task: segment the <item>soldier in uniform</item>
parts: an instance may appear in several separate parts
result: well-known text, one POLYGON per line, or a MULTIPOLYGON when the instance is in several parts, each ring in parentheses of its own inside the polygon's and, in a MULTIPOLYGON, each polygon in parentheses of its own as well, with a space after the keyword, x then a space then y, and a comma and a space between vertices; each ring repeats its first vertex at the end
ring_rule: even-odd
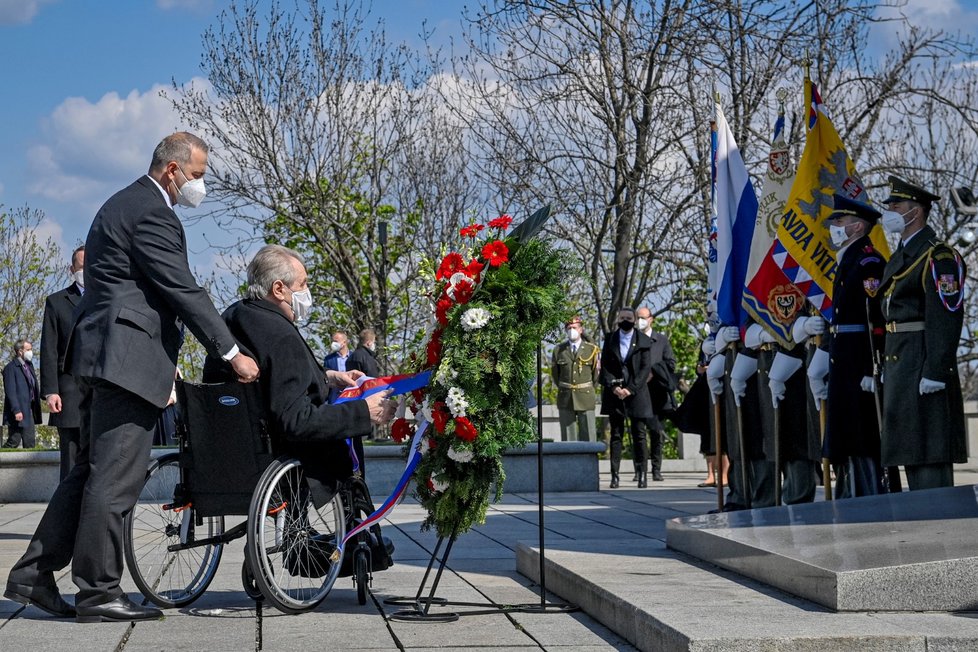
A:
POLYGON ((871 244, 869 233, 882 214, 869 205, 837 194, 834 198, 834 210, 827 219, 833 246, 837 248, 837 267, 833 284, 833 319, 828 331, 829 367, 827 377, 827 424, 823 453, 839 470, 835 494, 837 498, 880 494, 885 491, 884 473, 880 461, 880 443, 873 361, 882 347, 882 319, 879 290, 885 264, 884 258, 871 244))
POLYGON ((959 254, 941 240, 926 222, 933 203, 939 200, 939 196, 891 175, 891 193, 884 202, 888 207, 882 218, 882 225, 888 232, 900 234, 900 246, 885 267, 881 283, 886 333, 883 382, 884 396, 883 406, 882 461, 883 465, 903 465, 910 490, 953 486, 952 463, 966 461, 966 436, 961 388, 957 368, 956 352, 962 328, 965 267, 959 254))
POLYGON ((575 316, 565 324, 567 340, 555 346, 552 357, 552 376, 557 388, 557 406, 562 441, 596 441, 595 422, 595 410, 596 400, 594 383, 597 379, 600 350, 596 345, 584 339, 582 322, 579 316, 575 316))

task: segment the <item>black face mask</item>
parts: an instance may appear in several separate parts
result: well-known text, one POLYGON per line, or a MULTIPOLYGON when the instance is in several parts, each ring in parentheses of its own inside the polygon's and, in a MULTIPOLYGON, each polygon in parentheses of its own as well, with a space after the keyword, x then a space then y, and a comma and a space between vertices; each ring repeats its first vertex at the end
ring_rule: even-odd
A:
POLYGON ((632 330, 634 326, 634 322, 625 320, 623 320, 618 322, 618 325, 621 330, 625 332, 628 332, 632 330))

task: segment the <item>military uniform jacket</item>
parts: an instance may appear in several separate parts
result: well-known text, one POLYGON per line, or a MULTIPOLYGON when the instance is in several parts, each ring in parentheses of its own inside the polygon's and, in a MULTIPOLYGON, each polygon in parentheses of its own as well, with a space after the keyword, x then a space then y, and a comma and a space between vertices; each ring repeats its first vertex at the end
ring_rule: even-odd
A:
MULTIPOLYGON (((808 426, 807 399, 811 397, 804 368, 800 368, 786 382, 785 394, 779 403, 779 425, 778 453, 781 462, 804 460, 816 461, 821 459, 818 431, 812 431, 808 426)), ((804 360, 806 354, 805 345, 797 345, 789 349, 773 343, 763 345, 758 352, 758 371, 756 376, 763 433, 763 452, 766 459, 775 461, 775 417, 770 386, 770 372, 775 356, 779 353, 804 360)))
POLYGON ((594 384, 598 377, 599 349, 596 344, 580 339, 576 353, 572 353, 571 343, 567 341, 562 342, 555 347, 552 356, 552 376, 557 388, 557 406, 559 410, 589 411, 595 409, 596 399, 594 384))
POLYGON ((651 372, 651 340, 643 333, 635 329, 632 336, 630 346, 625 359, 621 358, 619 342, 619 330, 615 330, 605 340, 601 356, 601 370, 599 376, 602 387, 602 415, 620 414, 635 419, 649 419, 654 416, 650 396, 646 385, 651 372), (631 395, 623 401, 613 393, 612 389, 614 380, 620 380, 622 386, 630 391, 631 395))
POLYGON ((965 273, 963 262, 954 250, 940 241, 928 225, 897 251, 885 267, 881 286, 883 313, 887 323, 884 363, 884 416, 881 460, 884 466, 966 462, 966 439, 961 388, 957 368, 956 352, 963 323, 962 284, 965 273), (921 396, 918 391, 921 377, 947 384, 944 390, 921 396))
POLYGON ((82 396, 73 377, 64 372, 67 343, 73 320, 73 313, 82 296, 76 284, 72 283, 69 287, 49 295, 45 302, 40 350, 40 369, 41 397, 46 397, 51 394, 58 394, 62 400, 62 410, 58 413, 50 413, 49 425, 64 428, 78 428, 81 424, 79 405, 82 396))
POLYGON ((881 349, 883 328, 879 289, 885 265, 882 255, 874 249, 868 237, 862 237, 854 242, 846 249, 838 266, 833 286, 833 318, 829 336, 830 370, 828 380, 827 425, 824 455, 835 463, 851 456, 879 458, 880 453, 879 427, 873 394, 861 390, 860 383, 863 377, 872 376, 874 348, 881 349), (872 335, 874 346, 869 346, 872 335))

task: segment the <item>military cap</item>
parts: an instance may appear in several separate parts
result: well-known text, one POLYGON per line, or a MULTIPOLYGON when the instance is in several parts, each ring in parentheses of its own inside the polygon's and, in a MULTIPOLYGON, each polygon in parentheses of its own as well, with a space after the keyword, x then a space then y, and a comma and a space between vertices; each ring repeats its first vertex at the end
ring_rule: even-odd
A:
POLYGON ((903 180, 895 176, 891 175, 888 179, 891 186, 890 196, 883 200, 882 204, 887 204, 902 201, 912 201, 924 205, 929 205, 933 202, 939 201, 940 197, 917 186, 903 180))
POLYGON ((874 224, 881 216, 881 213, 865 202, 854 200, 839 194, 834 194, 833 198, 834 204, 834 209, 827 219, 848 215, 858 217, 874 224))

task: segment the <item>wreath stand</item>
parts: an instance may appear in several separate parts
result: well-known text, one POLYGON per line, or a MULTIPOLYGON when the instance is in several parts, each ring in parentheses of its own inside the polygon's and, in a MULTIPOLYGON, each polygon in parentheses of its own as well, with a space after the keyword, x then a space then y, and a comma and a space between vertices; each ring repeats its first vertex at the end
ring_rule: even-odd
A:
POLYGON ((446 536, 439 536, 417 592, 414 597, 394 597, 383 600, 385 604, 396 606, 402 605, 412 607, 391 613, 389 619, 402 621, 443 623, 457 621, 461 616, 482 615, 500 613, 568 613, 578 611, 578 606, 566 603, 548 603, 546 597, 544 509, 543 490, 542 387, 542 345, 537 346, 537 420, 538 522, 540 603, 505 604, 451 601, 435 596, 436 591, 458 532, 453 530, 441 558, 438 553, 446 542, 446 536), (431 606, 446 607, 462 606, 476 609, 431 614, 431 606), (430 574, 437 560, 438 567, 427 596, 423 596, 430 574))

